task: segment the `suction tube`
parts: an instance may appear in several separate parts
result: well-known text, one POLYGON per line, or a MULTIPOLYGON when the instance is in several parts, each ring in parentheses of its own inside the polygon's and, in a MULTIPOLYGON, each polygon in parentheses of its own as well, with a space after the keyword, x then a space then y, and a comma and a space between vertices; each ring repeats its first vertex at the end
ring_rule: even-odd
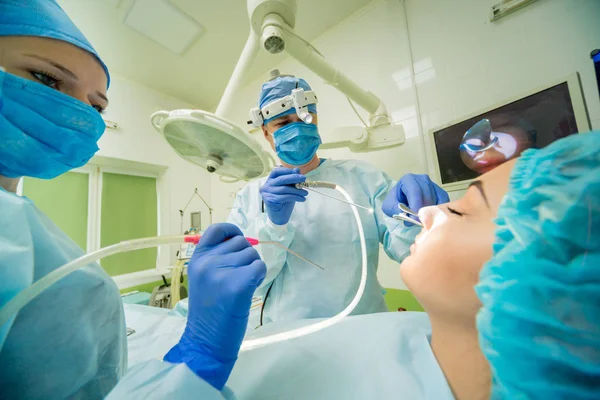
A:
MULTIPOLYGON (((43 291, 56 282, 71 273, 91 263, 114 254, 153 247, 160 245, 186 242, 186 236, 162 236, 121 242, 90 253, 72 261, 51 272, 14 297, 0 311, 0 327, 2 327, 14 317, 27 304, 43 291)), ((352 312, 360 300, 365 289, 367 276, 367 250, 363 227, 357 208, 351 204, 351 209, 356 220, 360 238, 362 267, 361 280, 354 298, 344 310, 331 318, 303 327, 257 339, 247 340, 242 343, 241 352, 274 343, 296 338, 313 333, 331 326, 339 322, 352 312)), ((352 199, 344 189, 334 184, 325 182, 316 182, 314 187, 321 187, 334 188, 338 191, 351 203, 352 199)))
POLYGON ((18 294, 5 305, 0 311, 0 327, 2 327, 25 306, 42 292, 49 287, 64 277, 77 270, 91 263, 114 254, 148 248, 155 247, 159 245, 177 243, 184 243, 186 236, 162 236, 156 237, 139 239, 121 242, 98 250, 85 255, 66 264, 54 270, 18 294))

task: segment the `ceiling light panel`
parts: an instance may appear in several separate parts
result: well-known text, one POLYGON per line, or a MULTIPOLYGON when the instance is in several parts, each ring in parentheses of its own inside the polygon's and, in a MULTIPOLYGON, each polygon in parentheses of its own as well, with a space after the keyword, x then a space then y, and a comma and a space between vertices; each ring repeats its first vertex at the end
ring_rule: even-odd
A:
POLYGON ((160 44, 175 54, 182 55, 204 31, 203 26, 172 4, 167 0, 136 0, 126 16, 124 23, 152 40, 160 44))
POLYGON ((104 2, 108 3, 116 7, 118 7, 119 4, 121 0, 104 0, 104 2))

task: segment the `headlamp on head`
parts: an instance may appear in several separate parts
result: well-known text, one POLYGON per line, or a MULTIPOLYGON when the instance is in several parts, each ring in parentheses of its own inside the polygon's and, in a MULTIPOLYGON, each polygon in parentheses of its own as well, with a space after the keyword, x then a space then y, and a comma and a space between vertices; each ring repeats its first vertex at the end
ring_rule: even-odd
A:
POLYGON ((262 126, 266 120, 269 120, 278 116, 294 108, 299 118, 304 122, 308 124, 312 123, 313 118, 308 110, 308 106, 317 103, 317 98, 312 90, 306 91, 300 87, 292 90, 291 94, 280 99, 274 101, 266 105, 262 109, 256 108, 252 108, 250 111, 250 120, 248 124, 258 127, 262 126))

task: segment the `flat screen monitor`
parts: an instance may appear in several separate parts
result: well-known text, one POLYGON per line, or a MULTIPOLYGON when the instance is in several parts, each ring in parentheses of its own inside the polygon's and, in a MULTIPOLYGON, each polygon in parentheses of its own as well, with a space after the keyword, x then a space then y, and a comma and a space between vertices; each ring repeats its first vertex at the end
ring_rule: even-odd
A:
POLYGON ((498 165, 518 156, 521 152, 529 148, 542 148, 559 139, 580 132, 590 131, 590 124, 581 88, 579 76, 576 72, 567 79, 549 85, 529 93, 504 102, 486 110, 478 112, 431 131, 430 142, 434 148, 430 149, 436 163, 436 174, 438 180, 447 191, 465 189, 469 182, 498 165), (469 130, 479 122, 478 128, 469 130))

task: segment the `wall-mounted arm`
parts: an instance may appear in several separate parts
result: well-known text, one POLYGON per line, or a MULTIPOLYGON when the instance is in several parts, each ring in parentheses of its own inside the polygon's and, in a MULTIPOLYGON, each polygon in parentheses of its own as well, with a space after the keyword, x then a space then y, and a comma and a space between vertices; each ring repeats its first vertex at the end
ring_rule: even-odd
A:
POLYGON ((246 73, 259 50, 259 37, 251 28, 249 36, 227 86, 215 112, 216 115, 222 117, 227 118, 230 113, 230 109, 232 104, 232 100, 236 92, 240 90, 246 73))
POLYGON ((364 109, 369 112, 369 128, 348 127, 339 129, 331 133, 335 140, 323 144, 322 149, 348 147, 355 152, 363 152, 378 149, 393 147, 403 144, 405 140, 404 131, 401 125, 393 125, 389 117, 384 103, 372 93, 363 89, 340 71, 334 67, 307 42, 295 33, 291 27, 287 25, 278 14, 269 14, 265 17, 262 27, 262 44, 272 36, 282 37, 284 44, 283 49, 294 58, 341 92, 364 109))
POLYGON ((316 74, 325 80, 325 82, 336 88, 341 92, 368 112, 371 126, 382 123, 389 122, 386 108, 382 101, 372 93, 363 89, 339 70, 334 67, 306 41, 293 32, 292 28, 286 25, 280 16, 274 14, 270 14, 264 19, 263 31, 269 27, 279 28, 281 36, 285 39, 285 51, 316 74))

